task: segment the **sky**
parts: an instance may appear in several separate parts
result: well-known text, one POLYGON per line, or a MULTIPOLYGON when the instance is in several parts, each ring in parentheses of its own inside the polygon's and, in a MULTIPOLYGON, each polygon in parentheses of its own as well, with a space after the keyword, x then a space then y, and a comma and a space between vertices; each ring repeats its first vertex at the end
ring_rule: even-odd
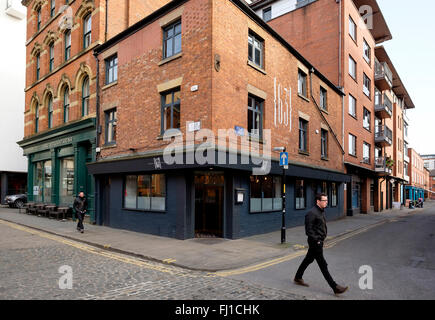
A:
POLYGON ((409 146, 421 154, 435 154, 435 18, 433 14, 435 10, 435 0, 377 0, 392 35, 393 39, 382 43, 386 50, 416 108, 407 110, 407 115, 410 121, 408 130, 409 146))

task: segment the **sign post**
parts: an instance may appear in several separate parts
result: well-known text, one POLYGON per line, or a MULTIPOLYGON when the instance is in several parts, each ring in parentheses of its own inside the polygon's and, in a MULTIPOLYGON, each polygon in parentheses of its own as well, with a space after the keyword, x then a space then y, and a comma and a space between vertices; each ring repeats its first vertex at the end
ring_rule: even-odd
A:
POLYGON ((282 152, 280 154, 280 164, 283 168, 282 173, 282 217, 281 238, 281 243, 285 243, 286 241, 286 235, 285 220, 286 202, 285 177, 286 179, 285 170, 288 169, 288 153, 286 152, 286 148, 284 147, 282 152))

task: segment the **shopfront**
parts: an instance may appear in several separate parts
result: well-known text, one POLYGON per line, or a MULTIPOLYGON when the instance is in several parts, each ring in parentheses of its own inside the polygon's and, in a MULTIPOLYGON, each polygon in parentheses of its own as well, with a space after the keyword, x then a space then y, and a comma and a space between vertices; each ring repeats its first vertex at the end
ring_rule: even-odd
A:
POLYGON ((95 160, 95 118, 88 118, 78 121, 72 122, 66 125, 33 136, 19 142, 24 151, 24 155, 28 157, 28 178, 27 182, 28 192, 28 201, 47 203, 53 203, 59 206, 72 206, 75 198, 80 191, 84 192, 88 199, 89 208, 88 212, 91 221, 94 221, 94 182, 92 176, 88 174, 86 164, 95 160))

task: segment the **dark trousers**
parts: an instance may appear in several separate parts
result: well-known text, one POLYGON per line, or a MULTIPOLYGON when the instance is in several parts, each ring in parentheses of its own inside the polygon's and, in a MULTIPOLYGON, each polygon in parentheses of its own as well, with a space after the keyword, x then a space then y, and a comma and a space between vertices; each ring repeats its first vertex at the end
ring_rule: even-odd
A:
POLYGON ((77 211, 76 214, 78 220, 77 229, 84 230, 83 222, 85 213, 83 212, 77 211))
POLYGON ((328 270, 327 265, 328 265, 323 255, 323 242, 319 245, 316 241, 309 238, 308 240, 309 248, 307 254, 297 271, 295 278, 298 279, 302 279, 305 271, 308 266, 315 260, 316 260, 323 275, 326 280, 331 288, 334 289, 337 285, 331 276, 328 270))

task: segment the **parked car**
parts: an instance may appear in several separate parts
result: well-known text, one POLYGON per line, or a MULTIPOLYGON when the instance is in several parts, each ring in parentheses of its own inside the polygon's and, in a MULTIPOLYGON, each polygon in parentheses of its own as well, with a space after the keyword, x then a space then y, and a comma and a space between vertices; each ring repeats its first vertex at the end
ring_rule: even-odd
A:
POLYGON ((15 207, 16 208, 22 208, 25 203, 27 203, 27 195, 25 194, 18 194, 14 195, 9 195, 5 197, 5 201, 11 208, 15 207))

